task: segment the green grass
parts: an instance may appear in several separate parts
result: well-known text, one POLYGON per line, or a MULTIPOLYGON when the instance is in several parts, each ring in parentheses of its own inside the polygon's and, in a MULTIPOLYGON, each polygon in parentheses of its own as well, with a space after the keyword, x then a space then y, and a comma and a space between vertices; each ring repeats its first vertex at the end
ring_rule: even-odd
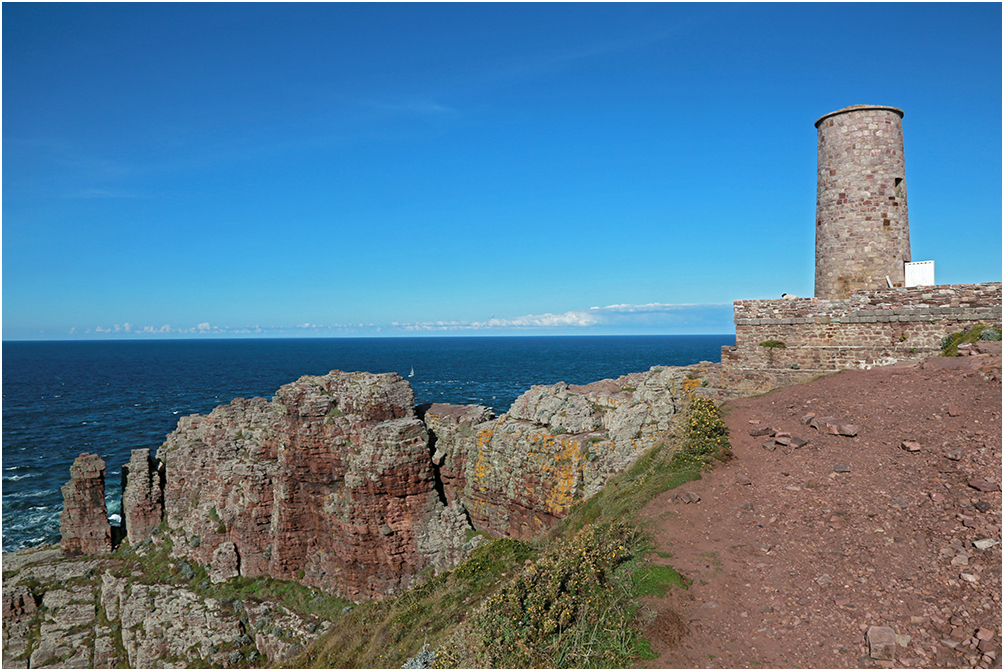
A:
MULTIPOLYGON (((958 356, 958 349, 960 345, 968 343, 976 343, 980 338, 980 334, 989 328, 984 323, 978 323, 966 331, 953 333, 942 339, 941 346, 942 351, 941 356, 950 357, 958 356)), ((1000 334, 1000 327, 989 327, 993 330, 995 330, 1000 334)))
POLYGON ((643 567, 635 571, 632 576, 632 580, 635 593, 640 596, 650 596, 663 597, 671 586, 687 589, 688 584, 685 578, 672 567, 667 565, 653 565, 643 567))
POLYGON ((623 667, 639 655, 641 636, 632 625, 636 609, 631 577, 639 560, 639 533, 632 525, 621 522, 588 526, 571 537, 551 544, 544 554, 488 598, 438 651, 437 665, 452 668, 515 668, 623 667))
POLYGON ((697 479, 717 461, 727 460, 731 455, 727 426, 722 418, 721 409, 713 400, 694 399, 677 429, 678 434, 667 442, 658 444, 646 452, 626 471, 612 478, 599 493, 574 507, 568 516, 549 534, 552 539, 564 534, 574 532, 586 525, 598 522, 629 519, 659 493, 697 479))
POLYGON ((395 598, 370 601, 354 607, 337 621, 333 632, 323 637, 290 665, 303 668, 379 668, 400 667, 408 657, 415 655, 426 643, 433 650, 444 642, 454 626, 465 619, 469 611, 496 589, 512 571, 537 554, 537 550, 529 544, 513 539, 503 538, 484 544, 472 551, 467 560, 453 570, 439 575, 395 598))

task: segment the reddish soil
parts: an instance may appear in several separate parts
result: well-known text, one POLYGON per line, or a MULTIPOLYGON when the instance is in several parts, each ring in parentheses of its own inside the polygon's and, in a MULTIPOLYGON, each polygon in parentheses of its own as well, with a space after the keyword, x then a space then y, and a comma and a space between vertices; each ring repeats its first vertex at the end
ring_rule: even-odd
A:
POLYGON ((692 582, 687 590, 671 589, 664 599, 649 598, 647 634, 660 657, 646 664, 652 668, 715 667, 734 668, 1001 667, 1001 362, 999 344, 991 353, 841 373, 725 406, 735 458, 697 481, 660 495, 642 511, 665 560, 692 582), (871 626, 891 628, 898 637, 894 660, 873 659, 866 635, 871 626), (768 437, 751 437, 749 429, 759 422, 810 442, 799 448, 775 444, 772 451, 763 446, 768 437), (858 426, 857 436, 829 435, 800 422, 809 412, 858 426), (689 504, 672 498, 683 490, 697 493, 701 501, 689 504), (906 440, 918 441, 920 450, 911 452, 901 445, 906 440))

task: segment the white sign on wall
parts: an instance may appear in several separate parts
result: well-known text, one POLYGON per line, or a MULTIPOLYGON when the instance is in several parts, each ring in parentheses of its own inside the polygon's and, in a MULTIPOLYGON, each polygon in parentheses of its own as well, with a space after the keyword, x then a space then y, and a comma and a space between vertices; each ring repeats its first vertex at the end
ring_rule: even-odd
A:
POLYGON ((919 262, 911 262, 905 263, 905 287, 924 286, 931 286, 935 285, 935 280, 934 261, 923 261, 919 262))

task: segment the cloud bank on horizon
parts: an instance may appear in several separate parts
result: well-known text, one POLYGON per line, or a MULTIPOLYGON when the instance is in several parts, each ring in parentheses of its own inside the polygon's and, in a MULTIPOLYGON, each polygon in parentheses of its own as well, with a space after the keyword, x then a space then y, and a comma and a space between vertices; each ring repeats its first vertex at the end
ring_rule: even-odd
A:
POLYGON ((498 334, 509 332, 527 333, 604 334, 647 332, 669 326, 681 334, 712 334, 728 332, 731 328, 732 304, 679 305, 652 303, 644 305, 622 304, 568 311, 560 314, 525 315, 513 318, 491 318, 481 321, 429 321, 409 323, 394 322, 384 325, 369 323, 343 323, 321 324, 307 322, 289 326, 222 326, 204 322, 191 327, 153 326, 138 326, 128 323, 88 328, 71 328, 63 337, 84 338, 111 336, 119 338, 138 337, 166 338, 192 336, 211 337, 381 335, 385 336, 498 334))

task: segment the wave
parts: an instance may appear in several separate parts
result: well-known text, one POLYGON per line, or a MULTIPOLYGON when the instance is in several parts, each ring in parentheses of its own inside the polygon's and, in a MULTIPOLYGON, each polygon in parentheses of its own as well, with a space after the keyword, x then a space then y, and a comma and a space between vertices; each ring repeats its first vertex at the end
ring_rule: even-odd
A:
POLYGON ((13 475, 9 476, 5 475, 1 477, 3 481, 19 481, 25 479, 38 477, 42 474, 39 473, 28 473, 21 475, 13 475))
MULTIPOLYGON (((53 494, 59 490, 57 489, 41 489, 18 492, 9 492, 5 491, 3 494, 3 499, 20 499, 41 498, 53 494)), ((5 520, 4 525, 8 524, 5 520)))

